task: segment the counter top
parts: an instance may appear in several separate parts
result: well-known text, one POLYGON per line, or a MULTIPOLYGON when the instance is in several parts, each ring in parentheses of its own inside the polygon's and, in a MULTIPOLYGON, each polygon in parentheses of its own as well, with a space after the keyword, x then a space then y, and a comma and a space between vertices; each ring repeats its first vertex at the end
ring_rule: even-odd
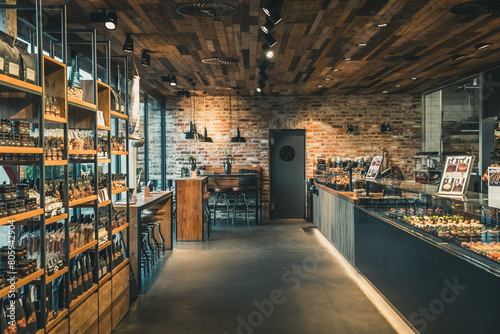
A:
MULTIPOLYGON (((173 193, 170 191, 166 191, 162 192, 150 193, 150 195, 148 198, 144 198, 140 193, 137 197, 136 203, 130 203, 129 206, 131 208, 142 208, 146 206, 148 206, 160 200, 164 200, 168 198, 173 196, 173 193)), ((114 203, 114 206, 118 207, 122 207, 126 206, 126 202, 116 202, 118 203, 114 203)))
POLYGON ((352 192, 344 191, 337 191, 323 185, 316 183, 315 182, 315 186, 319 189, 323 190, 331 194, 336 195, 354 204, 356 204, 359 198, 359 197, 356 193, 352 192))

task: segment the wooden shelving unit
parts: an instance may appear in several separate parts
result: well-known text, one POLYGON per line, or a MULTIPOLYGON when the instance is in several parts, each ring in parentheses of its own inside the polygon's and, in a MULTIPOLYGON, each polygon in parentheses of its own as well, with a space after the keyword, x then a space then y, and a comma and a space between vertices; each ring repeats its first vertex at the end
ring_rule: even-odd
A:
POLYGON ((126 259, 112 270, 112 274, 113 276, 117 274, 120 270, 129 264, 129 260, 127 257, 126 259))
MULTIPOLYGON (((15 288, 16 290, 26 285, 31 283, 35 280, 37 279, 44 274, 44 270, 40 269, 25 277, 18 280, 15 284, 15 288)), ((2 298, 8 295, 10 290, 10 286, 8 286, 0 290, 0 298, 2 298)))
POLYGON ((128 151, 111 151, 111 154, 114 155, 128 155, 128 151))
MULTIPOLYGON (((13 159, 0 161, 0 165, 18 166, 59 167, 57 168, 34 168, 41 182, 38 186, 43 205, 46 181, 50 178, 64 178, 63 214, 45 219, 43 208, 7 217, 0 218, 0 225, 6 225, 13 221, 16 226, 30 226, 29 230, 39 228, 44 239, 53 229, 43 227, 61 222, 60 226, 67 236, 69 219, 75 215, 94 215, 94 232, 97 239, 99 215, 108 215, 111 219, 112 207, 112 199, 98 204, 96 195, 73 201, 68 200, 68 179, 80 177, 80 169, 90 171, 94 176, 94 189, 98 189, 98 175, 103 172, 111 174, 114 161, 111 155, 99 158, 97 154, 98 136, 107 134, 109 147, 112 127, 116 129, 114 121, 122 121, 128 129, 128 115, 111 111, 111 87, 107 84, 96 80, 98 66, 91 58, 97 44, 96 30, 89 30, 91 51, 88 55, 81 55, 79 48, 72 49, 66 44, 73 39, 67 36, 61 37, 59 33, 54 36, 52 32, 42 33, 43 27, 36 27, 35 40, 32 44, 45 47, 46 37, 57 42, 64 51, 56 54, 64 58, 61 62, 36 50, 34 54, 40 67, 36 69, 34 78, 39 85, 25 82, 0 73, 0 90, 2 94, 0 101, 0 117, 30 122, 32 130, 37 129, 41 135, 38 141, 40 147, 30 147, 0 146, 0 154, 30 154, 22 161, 13 159), (87 67, 90 59, 92 80, 79 78, 83 101, 68 96, 68 77, 70 66, 72 71, 78 62, 73 62, 66 57, 87 58, 79 64, 87 67), (47 129, 62 129, 66 137, 64 141, 64 160, 44 160, 44 134, 47 129), (68 150, 69 141, 68 134, 70 129, 88 130, 96 144, 92 150, 68 150), (104 124, 98 125, 98 111, 102 111, 104 124), (39 41, 39 36, 43 36, 43 41, 39 41), (78 164, 87 164, 83 168, 78 164)), ((114 246, 112 241, 115 234, 128 228, 127 224, 114 231, 109 230, 109 241, 97 247, 98 241, 94 240, 84 246, 69 252, 69 240, 66 240, 65 266, 50 276, 45 275, 45 269, 40 269, 15 283, 16 290, 27 285, 39 285, 43 292, 43 286, 55 282, 62 277, 66 295, 56 318, 48 321, 43 328, 37 330, 37 334, 47 334, 65 332, 91 333, 98 332, 91 326, 87 327, 81 316, 96 300, 95 309, 99 307, 101 300, 95 292, 102 288, 103 297, 108 292, 108 302, 101 304, 109 310, 108 314, 98 312, 98 323, 108 321, 111 328, 111 310, 114 306, 122 311, 128 311, 128 304, 123 297, 118 301, 111 301, 112 271, 99 280, 96 276, 92 278, 93 287, 71 302, 68 292, 70 271, 78 255, 84 253, 91 257, 91 263, 98 263, 99 251, 110 259, 114 246)), ((108 78, 101 78, 106 82, 111 82, 111 68, 105 68, 108 78)), ((0 290, 0 299, 10 292, 10 286, 0 290)), ((36 8, 42 16, 42 0, 33 0, 37 4, 36 8)), ((42 266, 46 259, 46 249, 40 249, 42 266)), ((120 278, 120 288, 126 286, 128 294, 128 280, 120 278)), ((123 315, 112 317, 116 325, 123 315)), ((127 58, 123 57, 124 66, 118 65, 123 69, 127 68, 127 58)), ((41 300, 41 310, 45 309, 46 300, 41 300)), ((124 274, 125 265, 128 261, 119 266, 124 274)), ((60 31, 71 33, 65 26, 60 31)), ((80 31, 78 37, 83 39, 84 32, 80 31)), ((112 61, 107 59, 106 66, 112 65, 112 61)), ((54 10, 64 10, 64 4, 54 10)), ((111 54, 108 43, 107 58, 111 54)), ((109 182, 109 193, 111 194, 111 182, 109 182)), ((121 151, 120 155, 129 153, 121 151)))

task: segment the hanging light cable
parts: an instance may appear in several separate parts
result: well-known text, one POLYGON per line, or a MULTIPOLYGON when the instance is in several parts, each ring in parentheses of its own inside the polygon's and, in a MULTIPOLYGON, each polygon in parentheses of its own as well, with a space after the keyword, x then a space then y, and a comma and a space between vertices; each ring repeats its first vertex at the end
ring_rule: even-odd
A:
MULTIPOLYGON (((236 142, 245 143, 247 142, 245 138, 243 137, 241 137, 239 126, 239 107, 237 110, 237 125, 236 136, 232 138, 230 142, 236 142)), ((236 92, 237 96, 237 104, 236 104, 238 107, 239 97, 239 92, 236 92)), ((230 109, 231 107, 231 103, 230 104, 230 109)), ((229 100, 231 101, 231 99, 229 100)))
POLYGON ((199 141, 202 142, 206 142, 213 143, 213 139, 210 137, 208 137, 207 129, 206 124, 207 126, 206 115, 206 91, 204 91, 203 94, 204 94, 203 99, 203 108, 204 118, 204 122, 205 128, 204 126, 203 138, 199 141))
POLYGON ((195 133, 192 118, 192 104, 191 97, 189 97, 190 109, 190 119, 188 131, 183 133, 182 135, 182 139, 185 139, 190 140, 195 139, 195 133))
POLYGON ((192 83, 193 89, 191 92, 192 97, 193 95, 193 124, 194 138, 199 141, 203 139, 203 136, 199 133, 198 132, 196 126, 196 96, 192 93, 194 93, 194 88, 196 84, 194 82, 192 83))

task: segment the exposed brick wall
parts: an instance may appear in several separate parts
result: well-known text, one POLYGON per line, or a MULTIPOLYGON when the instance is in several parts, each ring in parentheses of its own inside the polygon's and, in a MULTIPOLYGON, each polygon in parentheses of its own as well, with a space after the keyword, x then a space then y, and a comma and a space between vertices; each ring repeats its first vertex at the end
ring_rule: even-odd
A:
MULTIPOLYGON (((235 156, 235 166, 261 166, 263 170, 263 195, 264 217, 269 217, 269 129, 306 129, 307 177, 313 176, 313 158, 318 155, 337 156, 352 158, 362 155, 378 155, 383 148, 388 149, 390 161, 401 168, 408 167, 408 175, 413 175, 413 157, 417 151, 421 151, 421 96, 399 95, 356 95, 358 96, 298 97, 239 97, 240 115, 240 127, 242 134, 247 140, 247 144, 229 143, 231 137, 235 135, 236 121, 236 98, 232 99, 233 105, 231 114, 227 96, 207 96, 206 101, 206 111, 208 135, 213 138, 214 143, 200 143, 181 139, 182 132, 187 131, 190 115, 189 99, 173 97, 166 98, 166 133, 167 171, 168 177, 178 176, 186 155, 191 154, 196 156, 202 165, 221 167, 225 150, 235 156), (393 134, 384 134, 380 132, 380 125, 384 122, 389 122, 394 130, 393 134), (353 136, 345 135, 347 123, 355 125, 357 134, 353 136)), ((198 130, 201 134, 204 128, 203 97, 196 97, 196 118, 198 130)))

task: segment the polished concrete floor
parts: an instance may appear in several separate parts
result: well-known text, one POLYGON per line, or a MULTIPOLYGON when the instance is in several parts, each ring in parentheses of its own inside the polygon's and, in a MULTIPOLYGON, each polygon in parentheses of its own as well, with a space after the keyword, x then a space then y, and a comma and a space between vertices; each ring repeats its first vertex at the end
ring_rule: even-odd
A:
POLYGON ((345 271, 341 264, 322 243, 314 231, 302 228, 314 226, 301 220, 269 221, 257 226, 216 227, 209 241, 202 243, 177 243, 147 292, 139 297, 114 333, 121 334, 139 333, 204 334, 261 334, 291 334, 354 333, 387 334, 396 332, 345 271))

